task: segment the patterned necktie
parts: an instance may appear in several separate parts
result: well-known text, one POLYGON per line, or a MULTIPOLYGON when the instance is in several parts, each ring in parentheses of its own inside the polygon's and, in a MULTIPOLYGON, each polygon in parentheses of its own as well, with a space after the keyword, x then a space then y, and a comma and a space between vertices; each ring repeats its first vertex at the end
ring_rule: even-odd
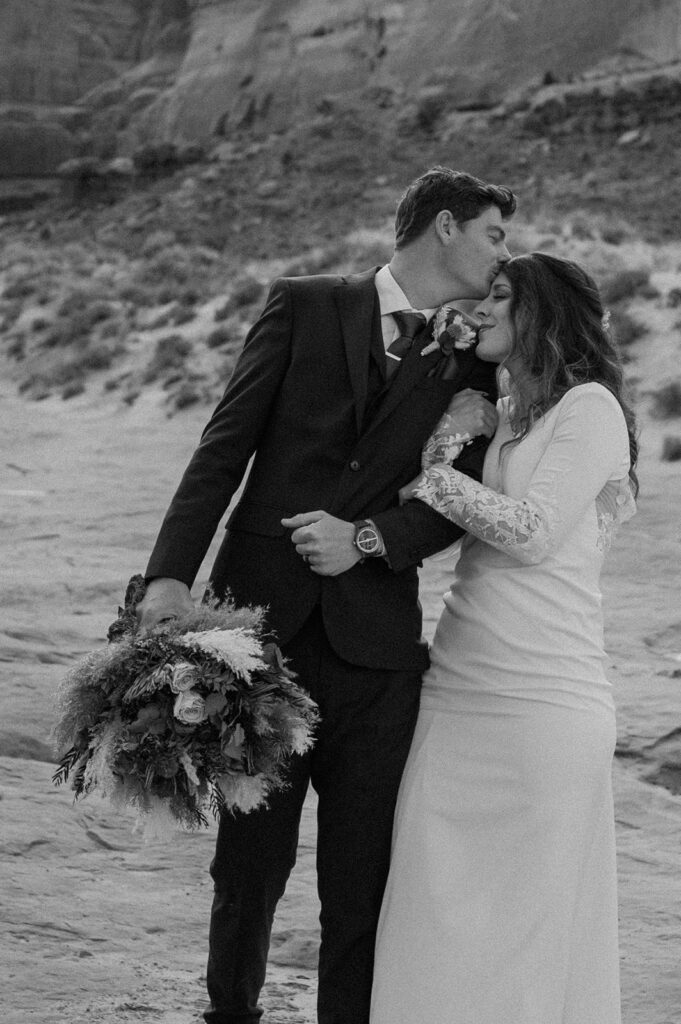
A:
POLYGON ((397 311, 392 313, 400 332, 399 336, 391 343, 386 352, 386 372, 389 380, 397 370, 403 357, 410 351, 415 335, 426 325, 426 318, 422 313, 407 311, 397 311))

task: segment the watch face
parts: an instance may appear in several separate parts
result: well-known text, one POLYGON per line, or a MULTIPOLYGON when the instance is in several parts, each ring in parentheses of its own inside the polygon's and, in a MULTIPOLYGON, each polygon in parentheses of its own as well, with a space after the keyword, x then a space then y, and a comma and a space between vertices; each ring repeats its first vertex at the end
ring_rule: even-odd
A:
POLYGON ((370 526, 359 528, 355 540, 355 544, 362 553, 367 554, 371 554, 375 553, 379 545, 379 540, 376 531, 370 526))

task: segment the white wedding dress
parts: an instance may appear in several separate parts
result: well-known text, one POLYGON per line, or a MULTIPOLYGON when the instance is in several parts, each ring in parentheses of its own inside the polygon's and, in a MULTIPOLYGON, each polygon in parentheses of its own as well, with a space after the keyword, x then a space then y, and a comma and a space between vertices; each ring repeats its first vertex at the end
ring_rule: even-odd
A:
POLYGON ((605 676, 599 574, 613 529, 635 511, 630 487, 628 435, 620 405, 601 384, 573 387, 516 445, 499 452, 511 435, 507 399, 500 403, 500 426, 487 454, 482 486, 447 466, 430 467, 417 495, 469 530, 435 636, 423 690, 420 714, 397 805, 392 863, 378 930, 371 1024, 616 1024, 620 1023, 615 850, 611 774, 616 725, 610 688, 605 676))

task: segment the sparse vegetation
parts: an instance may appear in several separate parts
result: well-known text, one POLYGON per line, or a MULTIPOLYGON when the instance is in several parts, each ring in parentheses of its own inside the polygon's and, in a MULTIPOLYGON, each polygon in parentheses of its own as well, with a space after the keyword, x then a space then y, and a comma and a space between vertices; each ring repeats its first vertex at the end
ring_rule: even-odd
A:
POLYGON ((668 419, 677 417, 681 417, 681 381, 675 380, 663 386, 657 391, 652 393, 653 403, 651 410, 651 415, 657 419, 668 419))
POLYGON ((192 351, 192 344, 180 334, 172 334, 158 340, 154 353, 143 374, 143 382, 150 383, 157 380, 161 377, 167 375, 169 371, 176 370, 184 365, 187 357, 192 351))
POLYGON ((661 460, 669 462, 673 462, 681 460, 681 437, 668 435, 664 438, 661 455, 661 460))
POLYGON ((622 349, 626 348, 644 336, 647 332, 646 326, 622 309, 614 309, 611 315, 611 328, 613 336, 618 346, 622 349))
POLYGON ((234 341, 234 337, 232 331, 225 327, 224 325, 213 330, 206 338, 205 342, 208 348, 212 349, 226 346, 234 341))
POLYGON ((648 297, 653 297, 659 293, 650 283, 650 271, 643 268, 624 269, 605 280, 601 286, 601 294, 605 305, 614 305, 631 299, 637 295, 648 297))

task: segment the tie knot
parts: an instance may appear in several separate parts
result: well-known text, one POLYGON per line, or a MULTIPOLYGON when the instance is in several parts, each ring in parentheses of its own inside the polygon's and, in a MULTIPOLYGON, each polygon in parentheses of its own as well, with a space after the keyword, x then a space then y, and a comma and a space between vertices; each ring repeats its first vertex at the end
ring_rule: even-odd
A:
POLYGON ((415 336, 426 324, 426 318, 424 314, 412 311, 397 311, 392 314, 400 332, 400 337, 404 337, 413 340, 415 336))

